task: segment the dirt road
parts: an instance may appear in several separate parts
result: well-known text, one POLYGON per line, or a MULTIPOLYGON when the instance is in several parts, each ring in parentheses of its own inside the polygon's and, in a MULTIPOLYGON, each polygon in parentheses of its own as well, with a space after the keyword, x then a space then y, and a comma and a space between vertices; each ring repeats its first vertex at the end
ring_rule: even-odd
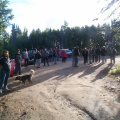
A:
POLYGON ((53 63, 50 63, 50 66, 41 66, 40 70, 32 65, 27 68, 23 68, 23 73, 28 74, 31 68, 35 70, 35 74, 33 78, 33 84, 26 83, 26 85, 24 85, 18 81, 14 81, 14 77, 10 78, 8 87, 12 89, 8 92, 4 92, 0 97, 0 120, 120 120, 120 83, 115 79, 108 77, 107 75, 110 70, 118 64, 120 63, 120 57, 117 57, 115 65, 110 65, 108 60, 106 64, 99 63, 91 65, 83 65, 83 60, 80 58, 78 67, 72 67, 71 59, 68 59, 67 63, 61 63, 61 61, 58 62, 57 65, 53 65, 53 63))

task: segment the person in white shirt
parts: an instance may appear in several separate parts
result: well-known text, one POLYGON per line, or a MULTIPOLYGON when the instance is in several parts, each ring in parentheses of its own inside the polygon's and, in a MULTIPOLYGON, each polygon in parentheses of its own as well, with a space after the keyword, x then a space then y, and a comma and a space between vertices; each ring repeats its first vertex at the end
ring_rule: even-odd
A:
POLYGON ((25 50, 23 57, 24 55, 25 63, 26 68, 28 65, 28 60, 29 58, 28 53, 26 47, 25 50))

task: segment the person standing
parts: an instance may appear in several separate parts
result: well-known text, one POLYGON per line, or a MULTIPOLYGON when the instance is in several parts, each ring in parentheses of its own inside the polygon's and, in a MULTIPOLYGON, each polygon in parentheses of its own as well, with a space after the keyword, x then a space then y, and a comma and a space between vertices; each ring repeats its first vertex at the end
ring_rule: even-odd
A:
POLYGON ((57 64, 57 52, 55 48, 54 47, 53 52, 54 64, 57 64))
POLYGON ((53 60, 53 52, 52 47, 49 52, 49 57, 51 63, 53 60))
POLYGON ((28 53, 26 47, 23 55, 25 60, 25 65, 27 68, 28 64, 28 60, 29 58, 28 53))
POLYGON ((79 47, 76 47, 75 46, 73 55, 74 59, 74 64, 75 62, 74 66, 77 67, 78 65, 78 58, 80 54, 79 49, 79 47))
POLYGON ((89 64, 92 64, 92 49, 94 48, 91 47, 88 52, 89 58, 89 64))
POLYGON ((102 62, 103 64, 108 61, 106 59, 107 51, 105 46, 104 45, 101 50, 102 62))
POLYGON ((84 48, 84 52, 83 50, 82 54, 84 58, 84 65, 87 63, 88 59, 88 52, 87 48, 84 48))
POLYGON ((19 75, 21 75, 21 65, 22 57, 20 53, 20 50, 18 49, 16 54, 15 55, 15 72, 16 76, 19 71, 19 75))
POLYGON ((75 64, 74 53, 74 47, 72 50, 72 65, 74 68, 75 64))
POLYGON ((42 64, 43 62, 43 56, 44 50, 42 48, 41 53, 41 57, 42 55, 41 62, 42 64))
POLYGON ((66 62, 67 53, 66 53, 64 49, 61 54, 62 58, 62 63, 65 62, 66 62))
POLYGON ((37 68, 40 68, 41 60, 41 56, 40 51, 36 51, 38 52, 35 54, 35 59, 37 66, 37 68))
POLYGON ((113 47, 111 47, 109 52, 110 58, 111 65, 113 60, 113 64, 115 64, 115 55, 117 54, 117 50, 113 47))
POLYGON ((34 67, 36 62, 35 56, 37 52, 37 48, 35 48, 35 50, 33 54, 34 54, 34 67))
POLYGON ((94 45, 94 48, 92 50, 92 60, 93 58, 92 63, 96 62, 96 47, 94 45))
POLYGON ((101 51, 100 47, 97 47, 96 50, 96 55, 97 59, 96 57, 96 62, 99 62, 100 64, 100 59, 101 51))
POLYGON ((47 49, 45 49, 42 55, 44 63, 44 67, 47 61, 47 65, 49 66, 48 59, 49 55, 49 51, 48 53, 47 49))
POLYGON ((57 61, 59 61, 60 54, 59 53, 59 49, 57 49, 57 61))
POLYGON ((4 82, 4 88, 5 90, 9 90, 7 84, 8 84, 9 74, 10 76, 11 65, 9 55, 9 51, 5 50, 3 53, 3 56, 0 57, 0 67, 1 71, 0 84, 0 93, 2 93, 2 86, 4 82))

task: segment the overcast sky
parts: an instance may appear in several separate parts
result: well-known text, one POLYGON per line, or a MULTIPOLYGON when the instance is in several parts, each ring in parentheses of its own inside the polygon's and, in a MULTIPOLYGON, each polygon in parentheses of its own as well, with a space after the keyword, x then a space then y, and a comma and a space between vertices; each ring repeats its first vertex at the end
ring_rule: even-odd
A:
MULTIPOLYGON (((100 23, 100 24, 104 22, 103 20, 95 21, 92 20, 98 17, 98 12, 99 14, 100 10, 104 3, 97 3, 97 0, 9 0, 10 3, 9 6, 13 11, 12 12, 14 16, 14 18, 11 23, 13 23, 18 24, 22 31, 23 30, 25 26, 28 30, 30 32, 34 29, 40 28, 41 30, 45 30, 46 28, 59 29, 60 29, 61 25, 63 25, 65 20, 67 21, 70 27, 79 26, 90 25, 98 23, 100 23)), ((99 18, 101 18, 100 16, 99 18)))

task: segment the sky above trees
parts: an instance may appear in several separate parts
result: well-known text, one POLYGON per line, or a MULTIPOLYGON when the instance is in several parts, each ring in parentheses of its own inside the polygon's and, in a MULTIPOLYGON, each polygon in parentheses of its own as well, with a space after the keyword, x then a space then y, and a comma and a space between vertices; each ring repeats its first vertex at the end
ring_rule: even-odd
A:
MULTIPOLYGON (((101 9, 105 3, 104 1, 100 2, 99 2, 96 0, 9 0, 10 4, 9 3, 9 8, 12 8, 13 11, 11 12, 14 14, 14 18, 12 22, 18 25, 19 25, 22 30, 26 27, 30 33, 33 29, 41 28, 39 29, 44 30, 47 28, 58 29, 63 25, 65 20, 68 22, 70 27, 79 26, 90 25, 94 24, 95 25, 99 23, 102 24, 106 21, 102 18, 106 16, 104 14, 100 15, 99 13, 101 9), (98 18, 99 16, 99 19, 95 20, 94 19, 98 18)), ((10 31, 11 28, 10 27, 8 31, 10 31)))

